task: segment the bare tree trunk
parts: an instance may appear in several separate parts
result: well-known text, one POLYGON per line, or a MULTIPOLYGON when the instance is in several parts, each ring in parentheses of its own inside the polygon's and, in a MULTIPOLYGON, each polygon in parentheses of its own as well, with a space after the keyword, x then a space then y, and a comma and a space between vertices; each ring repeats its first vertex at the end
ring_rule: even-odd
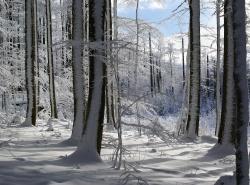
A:
POLYGON ((186 126, 187 136, 190 138, 194 138, 198 136, 199 126, 200 102, 200 1, 198 0, 190 0, 189 2, 190 14, 190 81, 189 100, 189 104, 187 124, 186 126))
POLYGON ((153 77, 153 59, 151 40, 151 34, 149 31, 149 54, 150 68, 150 87, 152 98, 154 95, 154 84, 153 80, 154 82, 153 77))
POLYGON ((184 42, 184 38, 182 38, 182 69, 183 75, 182 73, 183 81, 183 88, 185 85, 185 55, 184 42))
POLYGON ((72 37, 73 37, 72 44, 72 58, 73 80, 73 84, 74 106, 74 120, 72 133, 71 138, 74 141, 72 142, 76 142, 80 141, 82 134, 85 122, 85 104, 86 106, 85 99, 84 77, 83 56, 83 43, 82 45, 83 39, 83 1, 81 0, 73 0, 72 4, 73 20, 73 26, 72 37))
POLYGON ((47 51, 48 65, 49 83, 49 91, 50 99, 51 117, 54 118, 58 118, 57 108, 56 101, 55 87, 54 70, 53 54, 52 43, 52 29, 51 10, 51 4, 50 0, 46 0, 46 13, 47 31, 47 51))
POLYGON ((90 50, 89 61, 90 59, 89 67, 90 75, 89 84, 90 82, 89 89, 89 93, 87 111, 87 122, 86 129, 83 136, 83 142, 88 142, 91 146, 96 151, 100 154, 101 148, 102 135, 104 114, 105 102, 105 82, 104 84, 105 77, 106 65, 104 61, 105 56, 104 47, 105 49, 104 40, 104 23, 106 11, 106 4, 105 0, 93 0, 89 2, 90 13, 89 18, 89 39, 92 44, 90 50), (100 11, 100 14, 95 14, 96 11, 100 11))
POLYGON ((210 97, 210 79, 209 64, 209 57, 207 54, 207 64, 206 69, 207 67, 206 77, 206 81, 207 95, 208 100, 210 97))
POLYGON ((220 126, 221 116, 221 80, 221 69, 220 64, 221 62, 220 57, 221 53, 220 32, 220 10, 221 0, 217 0, 216 5, 217 29, 217 54, 216 71, 216 126, 215 135, 218 135, 219 130, 220 126))
MULTIPOLYGON (((62 42, 66 41, 65 40, 65 20, 64 16, 65 18, 64 11, 64 0, 60 0, 60 4, 61 12, 60 17, 61 15, 61 26, 62 42)), ((63 46, 61 49, 61 60, 62 58, 61 65, 62 65, 61 68, 62 75, 64 75, 65 62, 66 54, 65 49, 63 46)))
POLYGON ((236 92, 236 116, 237 114, 236 123, 236 181, 237 185, 249 185, 249 172, 248 147, 248 143, 247 145, 248 138, 247 134, 248 130, 249 116, 249 108, 248 89, 247 82, 246 47, 246 27, 245 22, 246 18, 245 5, 245 0, 239 0, 237 1, 233 1, 232 12, 233 10, 233 30, 234 52, 234 80, 236 92))
MULTIPOLYGON (((138 21, 139 17, 139 6, 140 0, 136 0, 136 51, 135 68, 135 93, 137 96, 138 86, 137 88, 138 73, 139 57, 139 19, 138 21)), ((138 125, 141 125, 139 114, 139 104, 140 103, 136 102, 136 112, 138 125)), ((141 129, 139 126, 138 129, 139 135, 141 135, 141 129)))
MULTIPOLYGON (((183 96, 182 107, 181 112, 181 116, 179 122, 177 126, 177 135, 185 134, 186 132, 186 128, 188 116, 189 99, 190 83, 190 39, 187 40, 189 40, 188 42, 188 46, 186 58, 186 73, 184 89, 183 96)), ((188 38, 190 37, 190 24, 189 27, 188 38)))
POLYGON ((235 142, 234 133, 235 111, 235 89, 233 81, 234 81, 233 77, 234 59, 234 54, 233 50, 234 46, 233 37, 233 24, 232 15, 233 17, 232 10, 232 0, 225 0, 224 9, 225 13, 224 22, 224 64, 223 91, 222 104, 221 121, 218 136, 218 143, 221 144, 231 144, 233 148, 233 146, 235 142))
MULTIPOLYGON (((115 157, 113 167, 117 169, 120 169, 122 161, 123 148, 122 139, 122 132, 121 113, 121 104, 120 95, 121 93, 120 88, 119 69, 118 71, 119 66, 118 53, 118 44, 114 42, 114 46, 116 53, 114 53, 114 72, 115 82, 117 82, 113 85, 116 86, 116 97, 112 99, 115 100, 113 105, 114 105, 116 112, 116 124, 115 126, 117 130, 118 140, 118 145, 115 153, 115 157)), ((113 36, 114 41, 117 41, 118 39, 118 24, 117 7, 117 0, 114 0, 113 3, 113 31, 114 38, 113 36)), ((130 52, 129 55, 130 57, 130 52)))
POLYGON ((37 62, 37 39, 36 10, 36 0, 25 0, 25 40, 26 44, 25 55, 25 65, 26 79, 27 101, 27 106, 26 119, 22 126, 25 126, 36 125, 36 114, 37 110, 36 101, 36 95, 35 74, 35 66, 37 62))

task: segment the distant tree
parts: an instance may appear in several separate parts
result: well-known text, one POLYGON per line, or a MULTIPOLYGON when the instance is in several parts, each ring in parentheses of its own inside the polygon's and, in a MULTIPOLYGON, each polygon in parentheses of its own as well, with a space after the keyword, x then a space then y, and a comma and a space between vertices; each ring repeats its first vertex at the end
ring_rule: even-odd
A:
POLYGON ((167 50, 168 56, 170 67, 170 81, 171 79, 170 83, 170 87, 171 95, 174 95, 174 81, 173 70, 174 54, 174 44, 172 43, 168 43, 167 50))
POLYGON ((154 96, 155 89, 154 85, 154 81, 153 66, 153 58, 152 45, 151 34, 149 31, 149 54, 150 70, 150 89, 152 97, 154 96))
POLYGON ((183 88, 185 85, 185 53, 184 42, 184 38, 182 38, 182 70, 183 84, 183 88))

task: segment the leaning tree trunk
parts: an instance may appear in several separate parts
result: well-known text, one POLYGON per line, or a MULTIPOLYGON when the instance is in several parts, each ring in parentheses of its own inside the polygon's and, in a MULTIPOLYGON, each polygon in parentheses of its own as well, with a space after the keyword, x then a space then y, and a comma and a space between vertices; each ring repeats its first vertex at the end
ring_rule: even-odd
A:
POLYGON ((232 0, 226 0, 224 6, 225 15, 224 20, 224 67, 223 72, 224 70, 223 79, 223 91, 222 104, 221 121, 218 136, 218 143, 222 145, 223 144, 228 145, 228 144, 233 146, 235 141, 234 134, 235 109, 235 92, 233 75, 234 61, 234 54, 233 50, 234 46, 233 38, 232 5, 232 0))
POLYGON ((248 139, 247 135, 248 129, 249 115, 248 92, 247 82, 247 78, 246 51, 246 28, 245 21, 246 17, 245 8, 245 0, 238 0, 233 2, 232 10, 233 12, 233 30, 234 52, 234 79, 236 95, 236 112, 237 117, 236 120, 236 181, 237 185, 249 185, 249 174, 248 147, 247 141, 248 139))
POLYGON ((23 125, 26 126, 36 125, 36 114, 37 110, 36 103, 36 95, 35 74, 35 66, 37 62, 37 42, 36 11, 36 0, 25 0, 25 41, 26 45, 25 52, 25 65, 26 79, 27 101, 27 106, 26 119, 23 125))
POLYGON ((199 126, 200 101, 200 1, 198 0, 190 0, 189 2, 190 14, 190 72, 189 101, 188 116, 186 128, 186 132, 188 137, 190 138, 194 138, 198 136, 199 126))
POLYGON ((73 15, 72 19, 73 23, 72 34, 72 60, 73 80, 73 84, 74 106, 74 118, 72 134, 71 136, 72 142, 76 142, 80 141, 82 134, 84 126, 85 120, 85 99, 84 78, 83 57, 83 5, 83 1, 81 0, 73 0, 72 3, 72 9, 73 15))
POLYGON ((54 71, 53 55, 52 44, 52 28, 51 9, 51 2, 50 0, 46 0, 46 16, 47 34, 47 51, 48 65, 49 83, 49 88, 50 102, 51 114, 51 118, 58 118, 56 102, 55 86, 54 71))
POLYGON ((104 82, 105 66, 105 62, 104 25, 106 6, 106 0, 89 0, 89 38, 90 42, 89 61, 90 76, 89 79, 89 92, 87 110, 87 121, 86 128, 83 133, 81 141, 77 149, 69 158, 75 160, 82 162, 88 162, 88 163, 101 161, 100 157, 98 153, 100 153, 102 137, 102 132, 104 116, 105 100, 105 89, 104 82))

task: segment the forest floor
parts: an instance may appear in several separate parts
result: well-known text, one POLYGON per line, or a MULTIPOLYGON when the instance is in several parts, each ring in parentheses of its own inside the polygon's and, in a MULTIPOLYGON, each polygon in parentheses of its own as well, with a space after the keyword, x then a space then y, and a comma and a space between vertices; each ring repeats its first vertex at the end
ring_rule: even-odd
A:
POLYGON ((103 146, 102 155, 103 163, 96 165, 67 165, 63 163, 61 159, 74 151, 75 147, 59 145, 57 144, 70 137, 71 131, 71 124, 65 121, 59 121, 54 124, 54 131, 47 131, 49 126, 44 121, 39 121, 37 127, 29 127, 19 128, 14 125, 10 126, 3 126, 0 130, 0 185, 123 185, 121 184, 136 185, 139 180, 143 184, 156 185, 213 185, 220 176, 225 175, 232 175, 234 168, 234 155, 220 156, 208 155, 208 151, 216 144, 216 138, 209 136, 202 136, 194 142, 182 140, 168 139, 161 139, 149 133, 139 136, 136 129, 125 128, 123 133, 124 151, 124 161, 122 167, 126 167, 128 171, 120 170, 115 170, 111 168, 112 164, 111 160, 114 149, 113 145, 116 135, 115 131, 105 132, 103 146))

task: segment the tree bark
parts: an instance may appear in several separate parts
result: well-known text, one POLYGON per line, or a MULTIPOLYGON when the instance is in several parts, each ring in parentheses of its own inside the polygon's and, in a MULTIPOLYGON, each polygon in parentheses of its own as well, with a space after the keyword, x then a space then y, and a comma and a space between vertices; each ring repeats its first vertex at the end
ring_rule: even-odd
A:
POLYGON ((198 136, 199 126, 200 103, 200 1, 198 0, 190 0, 189 2, 190 16, 190 72, 189 101, 188 116, 186 128, 187 136, 192 139, 198 136))
POLYGON ((35 66, 37 62, 37 39, 36 10, 36 0, 25 0, 25 40, 26 44, 25 53, 25 65, 26 79, 27 101, 27 106, 26 119, 24 123, 22 124, 25 126, 36 125, 36 114, 37 110, 36 101, 36 94, 35 73, 35 66))
POLYGON ((72 3, 72 9, 73 15, 72 19, 73 23, 72 34, 72 60, 73 80, 73 84, 74 106, 74 117, 73 128, 71 138, 72 140, 77 142, 80 141, 82 135, 85 122, 85 99, 84 76, 83 55, 83 43, 82 45, 83 39, 83 1, 81 0, 73 0, 72 3))
POLYGON ((234 80, 236 92, 236 112, 237 117, 236 120, 236 181, 237 185, 249 185, 249 172, 248 147, 247 141, 248 139, 247 135, 248 129, 249 116, 248 91, 247 80, 246 49, 246 27, 245 22, 246 18, 245 5, 245 0, 238 0, 233 2, 232 10, 233 12, 233 30, 234 52, 234 80))
POLYGON ((221 144, 229 144, 234 145, 235 141, 234 134, 235 110, 235 91, 233 75, 234 61, 234 52, 233 47, 234 49, 233 35, 232 4, 232 0, 225 0, 224 9, 225 13, 224 22, 224 61, 223 72, 224 70, 223 79, 223 91, 222 104, 221 121, 218 136, 218 143, 221 144))

